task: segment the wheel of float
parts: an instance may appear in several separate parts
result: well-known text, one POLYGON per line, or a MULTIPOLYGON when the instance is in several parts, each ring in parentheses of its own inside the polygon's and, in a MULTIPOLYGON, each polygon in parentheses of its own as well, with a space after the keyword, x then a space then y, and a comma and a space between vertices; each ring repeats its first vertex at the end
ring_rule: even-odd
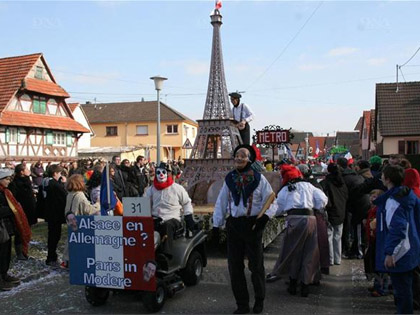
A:
POLYGON ((202 258, 200 253, 196 251, 192 251, 188 259, 187 264, 185 268, 181 270, 181 277, 184 282, 187 286, 192 286, 198 284, 201 278, 203 271, 203 265, 202 258))
POLYGON ((109 296, 109 289, 94 287, 85 286, 85 295, 86 299, 91 305, 96 306, 104 305, 109 296))
POLYGON ((166 287, 163 281, 159 279, 157 279, 156 287, 156 291, 152 292, 144 292, 142 299, 143 303, 143 304, 148 311, 153 312, 157 312, 162 309, 166 300, 167 296, 168 296, 166 287))

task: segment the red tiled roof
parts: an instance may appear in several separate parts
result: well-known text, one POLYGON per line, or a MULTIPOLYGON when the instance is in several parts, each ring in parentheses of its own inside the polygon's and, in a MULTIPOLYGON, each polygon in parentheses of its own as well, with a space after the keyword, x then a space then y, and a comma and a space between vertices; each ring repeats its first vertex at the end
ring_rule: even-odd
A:
POLYGON ((74 113, 75 109, 81 104, 79 103, 67 103, 67 104, 69 107, 72 113, 74 113))
POLYGON ((40 52, 35 54, 21 56, 4 58, 0 58, 0 112, 4 110, 9 101, 20 87, 22 83, 22 81, 26 76, 35 63, 42 55, 40 52))
POLYGON ((28 78, 24 80, 23 89, 26 90, 43 94, 62 97, 67 98, 71 96, 65 91, 65 90, 55 83, 38 79, 30 78, 28 78))
POLYGON ((40 114, 26 113, 22 112, 8 111, 4 111, 0 116, 0 125, 18 126, 27 127, 35 127, 49 129, 69 131, 79 132, 86 133, 90 133, 90 131, 80 124, 71 118, 67 117, 51 116, 40 114))

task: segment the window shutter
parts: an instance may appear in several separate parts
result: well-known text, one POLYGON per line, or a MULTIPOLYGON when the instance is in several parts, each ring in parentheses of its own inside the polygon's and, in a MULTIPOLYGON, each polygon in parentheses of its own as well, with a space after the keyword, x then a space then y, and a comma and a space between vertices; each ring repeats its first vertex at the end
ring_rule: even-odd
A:
POLYGON ((39 113, 40 111, 40 103, 38 99, 34 99, 33 102, 33 112, 35 113, 39 113))
POLYGON ((17 128, 17 139, 16 140, 17 144, 20 144, 20 128, 17 128))
POLYGON ((398 141, 398 154, 405 154, 405 141, 401 140, 403 141, 398 141))
POLYGON ((7 144, 10 140, 10 131, 8 127, 6 127, 5 132, 5 141, 7 144))
POLYGON ((40 102, 39 111, 40 113, 45 114, 46 112, 46 102, 45 100, 41 100, 40 102))
POLYGON ((73 143, 73 138, 71 133, 67 133, 67 140, 66 142, 68 147, 71 147, 73 143))
POLYGON ((53 133, 51 131, 47 131, 46 136, 46 144, 48 145, 52 145, 53 143, 53 133))

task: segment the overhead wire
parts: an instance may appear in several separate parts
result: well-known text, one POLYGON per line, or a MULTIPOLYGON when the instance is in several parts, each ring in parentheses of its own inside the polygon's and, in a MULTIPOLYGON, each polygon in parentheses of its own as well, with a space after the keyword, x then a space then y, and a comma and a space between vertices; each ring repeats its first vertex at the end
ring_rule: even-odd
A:
POLYGON ((247 91, 267 73, 286 51, 288 48, 295 40, 303 30, 318 10, 322 5, 323 1, 318 4, 318 5, 300 28, 286 45, 282 50, 280 53, 268 67, 245 89, 247 91))

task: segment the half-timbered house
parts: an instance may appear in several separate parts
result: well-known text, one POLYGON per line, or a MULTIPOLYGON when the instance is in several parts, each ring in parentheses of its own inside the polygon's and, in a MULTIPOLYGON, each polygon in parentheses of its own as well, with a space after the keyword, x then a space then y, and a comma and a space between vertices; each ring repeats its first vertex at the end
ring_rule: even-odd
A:
POLYGON ((23 159, 30 163, 40 160, 47 162, 70 161, 77 159, 78 140, 83 133, 91 132, 75 120, 71 111, 65 100, 70 96, 62 87, 58 85, 41 53, 5 58, 0 58, 0 158, 1 162, 12 161, 19 161, 23 159))

